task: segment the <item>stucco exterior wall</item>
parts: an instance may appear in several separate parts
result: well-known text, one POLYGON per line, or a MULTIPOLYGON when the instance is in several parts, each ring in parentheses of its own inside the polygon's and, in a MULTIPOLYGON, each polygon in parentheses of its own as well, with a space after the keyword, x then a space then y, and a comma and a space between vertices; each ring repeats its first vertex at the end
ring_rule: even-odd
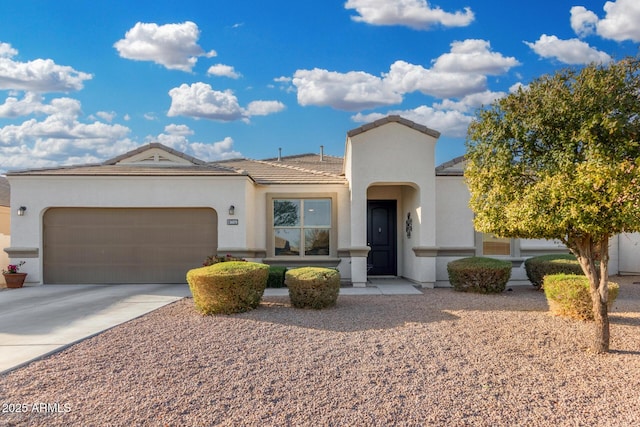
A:
POLYGON ((37 248, 38 254, 36 258, 27 259, 23 271, 29 274, 27 281, 41 283, 42 251, 42 219, 46 210, 52 207, 113 207, 117 208, 138 207, 212 207, 218 214, 218 247, 246 248, 248 240, 246 224, 253 220, 253 212, 247 209, 245 196, 248 181, 247 177, 178 177, 174 176, 160 177, 65 177, 11 176, 10 180, 16 204, 27 207, 26 215, 19 217, 13 211, 11 220, 12 248, 37 248), (239 220, 239 226, 227 225, 228 209, 232 203, 236 208, 236 213, 233 217, 239 220))
MULTIPOLYGON (((5 268, 9 263, 9 258, 7 253, 3 249, 10 246, 10 208, 6 206, 0 206, 0 268, 5 268)), ((1 279, 3 284, 5 279, 1 279)))
POLYGON ((290 259, 275 257, 269 250, 269 234, 273 226, 268 220, 268 210, 272 208, 268 201, 270 196, 299 198, 330 195, 335 196, 335 205, 331 208, 335 210, 335 223, 332 224, 335 240, 331 245, 335 252, 328 258, 337 259, 338 253, 341 259, 335 267, 339 270, 342 281, 351 282, 350 258, 344 248, 349 247, 350 225, 350 200, 348 186, 344 184, 291 184, 289 185, 256 186, 254 191, 255 199, 255 239, 258 246, 266 251, 266 261, 285 265, 292 267, 307 265, 316 265, 321 261, 326 261, 326 257, 311 257, 303 259, 298 258, 290 259))
POLYGON ((468 205, 470 195, 467 187, 462 177, 452 176, 436 177, 436 196, 437 236, 436 243, 439 249, 458 249, 462 248, 475 249, 475 232, 472 224, 473 218, 473 214, 468 205))
MULTIPOLYGON (((401 124, 393 122, 372 128, 348 138, 347 143, 346 169, 351 189, 351 246, 356 249, 366 248, 367 200, 377 198, 376 188, 386 188, 396 192, 392 197, 398 200, 398 259, 399 275, 427 286, 435 282, 435 258, 416 257, 410 247, 423 248, 434 248, 436 243, 435 160, 435 148, 436 138, 401 124), (407 212, 412 212, 414 223, 418 225, 414 230, 411 241, 403 240, 403 219, 407 212), (416 190, 412 198, 403 200, 408 193, 400 188, 412 188, 416 190)), ((366 257, 361 256, 353 260, 352 273, 354 285, 363 286, 366 281, 366 257)))
MULTIPOLYGON (((475 231, 473 225, 473 213, 468 205, 470 194, 462 176, 438 176, 436 182, 437 210, 437 236, 438 256, 436 262, 436 286, 449 286, 447 264, 453 260, 476 255, 483 255, 480 240, 481 233, 475 231)), ((528 284, 523 262, 525 258, 546 253, 565 252, 566 248, 561 242, 541 239, 514 239, 512 243, 514 247, 512 257, 497 257, 513 261, 513 266, 511 280, 511 284, 528 284)))

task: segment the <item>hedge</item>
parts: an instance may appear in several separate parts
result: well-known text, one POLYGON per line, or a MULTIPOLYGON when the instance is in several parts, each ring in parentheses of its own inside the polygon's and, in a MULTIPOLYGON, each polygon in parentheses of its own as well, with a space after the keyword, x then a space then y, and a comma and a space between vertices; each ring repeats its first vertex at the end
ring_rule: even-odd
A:
POLYGON ((339 294, 340 286, 340 275, 338 271, 333 269, 316 267, 304 267, 286 271, 286 277, 285 281, 289 290, 289 294, 292 305, 297 308, 307 308, 320 309, 335 305, 339 294))
POLYGON ((264 264, 242 261, 231 261, 229 262, 221 262, 208 266, 190 270, 187 274, 187 279, 194 301, 197 310, 204 314, 232 314, 251 310, 258 306, 263 295, 266 285, 270 267, 264 264))
MULTIPOLYGON (((581 320, 594 320, 593 305, 589 290, 589 282, 587 276, 562 274, 546 275, 544 281, 544 290, 550 310, 553 314, 564 317, 581 320)), ((619 292, 619 285, 612 282, 608 282, 608 308, 610 310, 619 292)))
POLYGON ((565 274, 582 275, 584 274, 580 265, 574 255, 570 254, 553 254, 551 255, 544 255, 530 258, 525 261, 525 268, 527 277, 535 288, 540 289, 543 284, 544 276, 552 274, 565 274))
POLYGON ((281 288, 285 286, 285 276, 287 269, 286 267, 276 266, 269 266, 269 274, 267 284, 267 288, 281 288))
POLYGON ((483 293, 499 293, 504 291, 511 275, 512 266, 510 262, 484 257, 472 257, 456 260, 448 263, 447 267, 450 283, 456 291, 483 293))

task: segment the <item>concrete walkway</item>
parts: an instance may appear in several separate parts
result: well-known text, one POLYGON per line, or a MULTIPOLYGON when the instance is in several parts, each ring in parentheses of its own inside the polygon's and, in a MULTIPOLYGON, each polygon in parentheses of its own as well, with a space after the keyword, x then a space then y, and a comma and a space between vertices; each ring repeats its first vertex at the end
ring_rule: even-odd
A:
MULTIPOLYGON (((0 374, 25 365, 34 360, 59 351, 75 343, 176 301, 191 295, 188 285, 58 285, 28 286, 18 289, 0 289, 0 374)), ((376 285, 363 288, 341 288, 340 295, 381 295, 422 294, 408 282, 400 280, 384 280, 376 285)), ((288 296, 288 289, 266 289, 264 296, 288 296)))

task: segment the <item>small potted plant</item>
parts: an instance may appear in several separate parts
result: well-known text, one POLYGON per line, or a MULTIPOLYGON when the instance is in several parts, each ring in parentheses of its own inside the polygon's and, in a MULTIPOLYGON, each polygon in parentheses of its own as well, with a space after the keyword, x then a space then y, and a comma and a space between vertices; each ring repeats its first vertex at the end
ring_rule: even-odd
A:
POLYGON ((20 273, 19 271, 21 266, 25 264, 25 261, 21 261, 20 263, 16 264, 11 264, 7 266, 7 268, 2 270, 2 272, 6 282, 7 288, 20 288, 23 286, 27 273, 20 273))

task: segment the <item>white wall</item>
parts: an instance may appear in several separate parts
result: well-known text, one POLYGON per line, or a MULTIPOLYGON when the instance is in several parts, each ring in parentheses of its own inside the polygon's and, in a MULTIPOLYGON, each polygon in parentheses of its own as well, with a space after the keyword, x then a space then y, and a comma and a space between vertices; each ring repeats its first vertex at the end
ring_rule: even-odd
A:
MULTIPOLYGON (((436 282, 438 286, 448 286, 448 279, 447 264, 451 261, 476 254, 478 246, 476 242, 477 236, 473 226, 473 213, 468 205, 470 194, 462 176, 438 176, 436 181, 437 201, 437 244, 440 254, 436 261, 436 282)), ((527 283, 526 273, 522 261, 528 257, 539 254, 557 252, 566 248, 560 242, 541 239, 519 239, 513 243, 517 246, 515 258, 504 257, 515 262, 511 277, 512 283, 527 283)))
POLYGON ((160 177, 120 177, 116 176, 84 177, 46 176, 8 176, 12 189, 13 202, 18 206, 26 206, 27 210, 25 216, 19 217, 13 211, 11 222, 12 248, 39 248, 39 258, 29 258, 23 269, 27 273, 29 282, 41 283, 42 251, 42 218, 47 208, 56 207, 212 207, 218 214, 218 247, 247 248, 247 234, 245 225, 254 219, 254 211, 247 209, 245 195, 248 177, 160 177), (233 205, 237 208, 235 218, 239 220, 239 226, 227 225, 229 205, 233 205))
MULTIPOLYGON (((436 138, 396 122, 390 122, 347 138, 346 170, 351 189, 351 246, 356 249, 366 247, 367 198, 377 199, 375 191, 397 191, 402 188, 415 188, 417 192, 416 197, 410 202, 402 202, 403 192, 397 193, 392 196, 398 201, 399 236, 403 236, 402 227, 407 210, 411 208, 414 223, 420 225, 415 227, 411 242, 401 240, 398 253, 399 274, 417 282, 426 283, 435 281, 435 266, 428 266, 429 260, 416 258, 414 254, 408 255, 406 250, 409 244, 415 247, 434 247, 436 236, 435 176, 434 154, 436 138), (387 188, 391 190, 374 190, 377 188, 387 188)), ((366 262, 359 258, 353 265, 352 273, 354 285, 363 287, 366 280, 366 262)))
POLYGON ((640 233, 625 233, 618 236, 614 247, 610 247, 610 251, 614 253, 614 249, 617 249, 616 254, 618 258, 619 272, 621 274, 640 274, 640 233))
POLYGON ((439 248, 467 248, 471 249, 475 248, 475 232, 473 226, 473 214, 468 205, 470 196, 468 188, 464 182, 463 177, 455 176, 438 176, 436 182, 436 196, 437 236, 436 243, 439 248))

